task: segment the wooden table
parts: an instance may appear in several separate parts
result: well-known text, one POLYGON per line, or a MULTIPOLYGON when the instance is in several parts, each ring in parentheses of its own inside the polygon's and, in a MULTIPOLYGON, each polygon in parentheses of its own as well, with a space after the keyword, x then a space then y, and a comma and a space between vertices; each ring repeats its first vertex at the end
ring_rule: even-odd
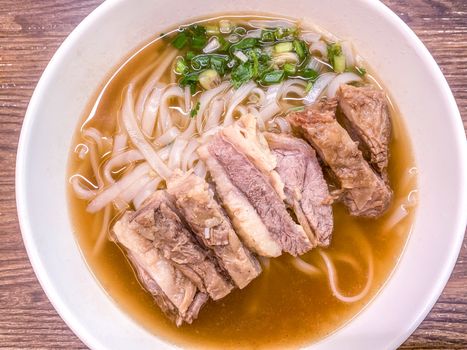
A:
MULTIPOLYGON (((57 348, 78 349, 86 348, 78 338, 71 332, 52 307, 36 279, 23 246, 16 214, 14 186, 15 158, 18 139, 25 111, 36 84, 46 65, 61 43, 80 21, 103 1, 100 0, 0 0, 0 207, 0 348, 43 349, 57 348)), ((467 122, 467 0, 383 0, 386 4, 402 18, 419 36, 437 60, 453 91, 461 112, 465 129, 467 122)), ((401 348, 406 349, 467 349, 467 255, 465 239, 460 257, 449 282, 441 297, 426 319, 401 348)))

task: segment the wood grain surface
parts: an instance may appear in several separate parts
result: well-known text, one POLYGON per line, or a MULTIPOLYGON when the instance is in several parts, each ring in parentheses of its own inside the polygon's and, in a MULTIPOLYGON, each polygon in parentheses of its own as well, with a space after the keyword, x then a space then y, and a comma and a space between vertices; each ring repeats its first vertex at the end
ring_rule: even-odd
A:
MULTIPOLYGON (((0 349, 86 349, 82 342, 71 332, 52 307, 41 288, 34 274, 23 246, 18 223, 15 204, 14 182, 16 149, 21 126, 27 105, 39 78, 56 49, 81 20, 103 1, 96 0, 0 0, 0 201, 0 349)), ((459 106, 465 129, 467 125, 467 0, 383 0, 386 4, 408 24, 422 40, 438 62, 450 85, 459 106)), ((467 248, 465 239, 462 251, 451 278, 442 295, 426 319, 400 349, 467 349, 467 248)))

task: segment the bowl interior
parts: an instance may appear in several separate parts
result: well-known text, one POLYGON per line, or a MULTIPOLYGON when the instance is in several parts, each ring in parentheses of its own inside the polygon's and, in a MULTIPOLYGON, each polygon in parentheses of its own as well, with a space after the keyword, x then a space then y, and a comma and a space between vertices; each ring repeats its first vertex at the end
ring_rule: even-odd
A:
MULTIPOLYGON (((101 349, 125 349, 137 343, 139 349, 167 349, 172 347, 147 332, 116 307, 95 280, 84 262, 70 227, 65 193, 67 160, 72 134, 87 104, 100 84, 122 60, 157 34, 174 25, 188 21, 192 18, 239 12, 266 12, 265 3, 260 0, 240 0, 229 2, 210 0, 188 2, 140 0, 137 7, 132 0, 119 0, 105 3, 85 20, 67 39, 52 60, 37 87, 27 112, 21 136, 17 162, 17 202, 22 232, 29 256, 43 288, 62 317, 88 346, 101 349)), ((288 2, 273 0, 267 2, 267 12, 304 19, 351 41, 384 83, 400 110, 412 140, 419 173, 420 202, 413 232, 397 269, 381 293, 357 318, 331 336, 314 345, 312 349, 356 348, 361 349, 394 348, 404 341, 425 316, 438 297, 448 278, 456 259, 462 241, 466 217, 466 147, 460 116, 449 88, 434 61, 412 32, 382 4, 368 1, 338 0, 331 2, 296 0, 292 7, 288 2)))

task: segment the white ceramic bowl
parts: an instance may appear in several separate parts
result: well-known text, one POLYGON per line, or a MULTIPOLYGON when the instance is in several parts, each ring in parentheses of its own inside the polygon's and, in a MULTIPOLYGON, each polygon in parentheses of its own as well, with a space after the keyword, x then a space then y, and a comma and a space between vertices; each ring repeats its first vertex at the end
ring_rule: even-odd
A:
POLYGON ((37 277, 52 303, 68 325, 92 349, 168 349, 173 348, 145 330, 119 309, 99 285, 85 263, 71 230, 65 190, 66 182, 65 173, 72 134, 90 98, 108 73, 125 57, 156 34, 171 26, 199 16, 240 11, 264 11, 309 20, 343 38, 350 38, 389 89, 404 117, 413 143, 419 174, 420 200, 414 229, 398 267, 381 293, 358 317, 329 337, 313 345, 309 349, 395 349, 408 337, 423 319, 436 301, 449 277, 459 252, 466 225, 467 202, 466 183, 466 143, 460 116, 451 92, 436 63, 414 33, 394 14, 379 2, 360 0, 296 0, 292 2, 279 0, 191 1, 171 0, 107 1, 84 20, 66 40, 54 56, 42 77, 31 100, 24 122, 18 150, 16 187, 18 212, 24 241, 37 277))

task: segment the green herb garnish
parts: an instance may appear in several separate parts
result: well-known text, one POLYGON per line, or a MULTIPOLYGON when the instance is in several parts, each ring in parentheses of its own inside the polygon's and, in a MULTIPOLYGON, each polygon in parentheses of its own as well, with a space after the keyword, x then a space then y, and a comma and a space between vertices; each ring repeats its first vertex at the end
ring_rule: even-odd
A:
POLYGON ((341 73, 345 71, 346 62, 345 61, 345 57, 342 51, 341 45, 338 43, 333 43, 335 44, 328 45, 328 58, 329 62, 333 67, 334 71, 338 73, 341 73))
POLYGON ((262 76, 261 81, 264 85, 268 85, 280 83, 285 78, 285 74, 284 70, 275 70, 266 73, 262 76))
POLYGON ((191 109, 190 114, 191 118, 194 118, 197 114, 199 110, 200 106, 200 102, 198 101, 195 106, 195 107, 191 109))

